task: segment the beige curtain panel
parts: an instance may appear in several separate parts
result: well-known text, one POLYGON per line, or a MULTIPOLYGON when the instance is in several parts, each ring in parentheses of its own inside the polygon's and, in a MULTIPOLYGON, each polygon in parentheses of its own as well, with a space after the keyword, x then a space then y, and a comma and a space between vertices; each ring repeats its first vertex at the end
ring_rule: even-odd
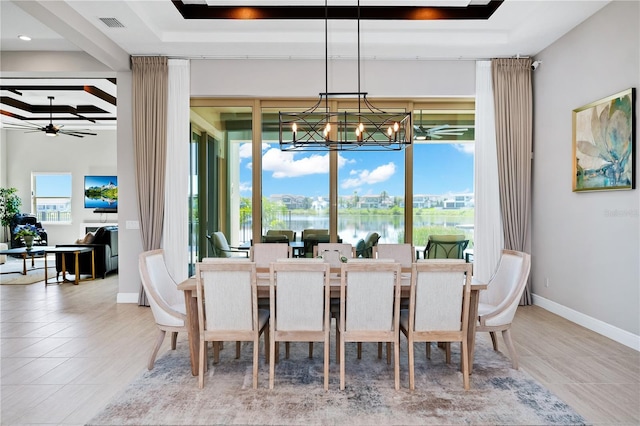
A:
MULTIPOLYGON (((531 59, 492 59, 492 66, 499 179, 501 213, 503 218, 504 245, 506 249, 525 251, 529 229, 531 206, 531 163, 532 141, 532 102, 531 59)), ((528 283, 520 304, 531 304, 530 282, 528 283)))
MULTIPOLYGON (((144 251, 159 249, 161 244, 164 215, 166 152, 166 137, 168 82, 168 61, 166 57, 132 57, 133 83, 133 111, 134 151, 136 167, 136 184, 138 195, 138 204, 142 242, 144 251)), ((148 306, 146 295, 141 287, 139 301, 140 305, 148 306)))

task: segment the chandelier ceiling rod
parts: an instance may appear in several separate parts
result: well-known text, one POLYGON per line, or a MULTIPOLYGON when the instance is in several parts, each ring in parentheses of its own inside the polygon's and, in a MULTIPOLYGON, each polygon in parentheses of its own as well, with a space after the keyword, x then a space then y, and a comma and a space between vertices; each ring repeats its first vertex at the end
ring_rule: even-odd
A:
POLYGON ((317 103, 307 110, 300 112, 279 112, 279 137, 280 149, 284 151, 326 151, 363 150, 367 151, 400 150, 411 143, 411 112, 386 112, 372 105, 367 98, 367 92, 361 92, 361 69, 360 22, 361 18, 360 1, 357 1, 357 92, 329 92, 329 73, 328 25, 329 13, 328 0, 325 0, 325 92, 321 93, 317 103), (357 112, 347 109, 338 112, 330 109, 329 98, 338 98, 357 97, 357 112), (323 112, 321 107, 323 101, 325 106, 323 112))

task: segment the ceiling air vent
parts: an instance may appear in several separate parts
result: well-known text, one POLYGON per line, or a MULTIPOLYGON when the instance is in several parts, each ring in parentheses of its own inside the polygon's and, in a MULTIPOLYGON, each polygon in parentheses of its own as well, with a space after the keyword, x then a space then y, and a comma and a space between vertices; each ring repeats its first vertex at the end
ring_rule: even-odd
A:
POLYGON ((118 19, 114 18, 99 18, 107 27, 114 28, 124 28, 124 26, 118 19))

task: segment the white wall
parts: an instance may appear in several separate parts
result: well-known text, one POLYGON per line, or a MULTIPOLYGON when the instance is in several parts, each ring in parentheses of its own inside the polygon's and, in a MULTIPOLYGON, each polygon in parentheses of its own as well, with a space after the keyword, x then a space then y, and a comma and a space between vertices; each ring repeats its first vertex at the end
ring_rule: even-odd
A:
MULTIPOLYGON (((325 92, 325 67, 324 60, 191 60, 191 93, 193 97, 235 97, 286 98, 314 98, 321 92, 325 92)), ((361 61, 361 91, 368 92, 369 98, 386 97, 475 96, 475 61, 361 61)), ((346 60, 330 62, 329 73, 329 92, 357 92, 357 62, 346 60)))
MULTIPOLYGON (((640 319, 640 190, 572 193, 572 110, 631 87, 640 88, 640 2, 619 2, 612 3, 536 56, 543 63, 534 74, 534 133, 532 267, 533 292, 537 295, 536 302, 571 319, 639 349, 640 319), (544 286, 547 278, 550 286, 544 286)), ((640 153, 636 148, 636 168, 640 164, 637 160, 640 153)), ((636 100, 636 118, 639 104, 636 100)))
POLYGON ((48 245, 71 243, 85 234, 81 225, 85 222, 101 222, 110 223, 117 222, 117 214, 95 214, 92 209, 84 209, 84 175, 117 175, 116 131, 99 131, 97 136, 89 136, 82 138, 60 135, 54 138, 47 137, 43 132, 29 133, 19 130, 4 130, 2 141, 2 162, 6 168, 6 187, 16 187, 22 200, 21 212, 34 213, 31 208, 31 172, 46 173, 72 173, 72 224, 44 224, 48 234, 48 245))

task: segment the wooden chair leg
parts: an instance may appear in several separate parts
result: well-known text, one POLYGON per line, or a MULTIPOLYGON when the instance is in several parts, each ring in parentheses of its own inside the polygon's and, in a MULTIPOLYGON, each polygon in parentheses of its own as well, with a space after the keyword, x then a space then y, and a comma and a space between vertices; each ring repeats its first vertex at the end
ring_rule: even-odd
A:
POLYGON ((445 342, 445 362, 448 364, 452 363, 451 362, 451 342, 445 342))
MULTIPOLYGON (((258 368, 259 346, 259 333, 258 336, 254 338, 253 347, 253 366, 252 371, 253 375, 252 380, 253 378, 253 389, 257 389, 258 377, 258 368)), ((239 349, 240 342, 237 342, 237 349, 239 349)))
POLYGON ((340 361, 340 332, 337 326, 336 327, 336 334, 335 338, 336 338, 335 344, 336 348, 336 363, 339 363, 340 361))
POLYGON ((213 343, 213 355, 214 361, 213 359, 214 364, 220 363, 219 362, 219 357, 221 342, 216 342, 218 341, 214 342, 213 343))
POLYGON ((431 342, 427 342, 425 343, 426 347, 426 358, 430 360, 431 358, 431 342))
POLYGON ((470 386, 470 381, 469 377, 470 373, 469 359, 467 347, 467 340, 462 340, 461 343, 461 358, 463 378, 463 384, 465 390, 469 390, 470 386))
POLYGON ((392 342, 387 342, 386 348, 387 354, 387 364, 390 365, 391 363, 391 358, 392 342))
POLYGON ((165 330, 159 329, 159 332, 156 339, 156 343, 152 351, 148 364, 148 370, 152 370, 154 366, 155 359, 164 339, 166 332, 165 330))
POLYGON ((277 352, 279 348, 278 342, 275 342, 275 333, 271 332, 274 330, 271 330, 269 340, 270 338, 270 344, 269 351, 270 349, 269 364, 269 389, 274 389, 274 381, 275 363, 278 357, 277 352))
POLYGON ((313 342, 309 342, 309 356, 307 357, 312 358, 313 358, 313 342))
POLYGON ((240 341, 236 341, 236 353, 235 358, 238 359, 240 358, 241 347, 241 343, 240 341))
POLYGON ((497 337, 495 332, 490 332, 490 336, 492 341, 494 351, 498 351, 498 344, 497 337))
POLYGON ((290 353, 290 342, 285 342, 285 359, 289 359, 290 353))
POLYGON ((199 388, 204 388, 204 380, 205 364, 207 361, 207 357, 205 356, 207 343, 201 340, 200 342, 199 359, 199 369, 198 382, 199 388))
POLYGON ((270 339, 269 328, 269 324, 267 324, 264 329, 263 333, 264 337, 264 348, 265 362, 268 363, 270 362, 270 339))
POLYGON ((341 335, 340 341, 339 346, 340 344, 340 357, 339 361, 340 365, 340 390, 344 390, 345 386, 345 365, 344 340, 344 336, 341 335))
POLYGON ((510 328, 502 331, 503 338, 505 342, 509 352, 511 358, 512 364, 513 369, 518 370, 518 358, 510 333, 510 328))
POLYGON ((171 349, 174 350, 176 349, 177 343, 178 332, 172 332, 171 335, 171 349))
POLYGON ((362 344, 361 342, 357 342, 357 358, 360 359, 361 359, 362 351, 362 344))
MULTIPOLYGON (((410 390, 414 390, 415 388, 414 377, 415 370, 414 365, 414 344, 412 340, 409 340, 408 345, 408 352, 409 374, 409 384, 410 390)), ((427 342, 427 348, 429 348, 429 342, 427 342)))

